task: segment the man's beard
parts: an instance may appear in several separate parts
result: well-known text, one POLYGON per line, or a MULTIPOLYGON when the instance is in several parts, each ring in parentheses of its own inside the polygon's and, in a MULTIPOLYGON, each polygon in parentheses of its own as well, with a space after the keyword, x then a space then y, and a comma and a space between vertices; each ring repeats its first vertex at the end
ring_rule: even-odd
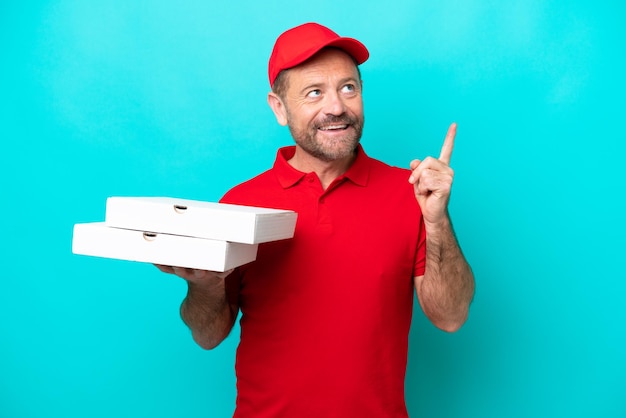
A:
POLYGON ((347 115, 337 116, 329 116, 319 121, 314 121, 304 129, 298 129, 294 128, 291 122, 291 117, 288 111, 287 115, 289 128, 292 136, 296 144, 309 154, 322 161, 328 162, 344 158, 352 154, 355 150, 361 138, 364 121, 364 118, 351 117, 347 115), (316 136, 318 132, 318 128, 331 125, 348 125, 345 134, 332 140, 318 140, 316 136))

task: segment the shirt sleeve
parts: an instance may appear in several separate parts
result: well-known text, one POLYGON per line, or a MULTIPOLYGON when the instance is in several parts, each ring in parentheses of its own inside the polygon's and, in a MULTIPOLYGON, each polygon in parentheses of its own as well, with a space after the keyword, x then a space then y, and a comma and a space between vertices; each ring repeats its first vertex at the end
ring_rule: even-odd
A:
POLYGON ((413 277, 423 276, 425 274, 426 256, 426 232, 424 223, 423 218, 420 220, 420 224, 418 234, 418 243, 416 249, 413 277))
POLYGON ((239 294, 241 282, 241 273, 239 268, 236 268, 231 274, 226 277, 225 282, 225 289, 227 302, 231 305, 235 304, 235 305, 239 306, 239 294))

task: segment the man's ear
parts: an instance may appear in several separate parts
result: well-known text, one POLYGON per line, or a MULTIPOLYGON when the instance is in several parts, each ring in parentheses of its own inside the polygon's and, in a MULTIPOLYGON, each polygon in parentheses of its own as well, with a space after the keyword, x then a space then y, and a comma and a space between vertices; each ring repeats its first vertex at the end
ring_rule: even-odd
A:
POLYGON ((269 92, 267 100, 270 107, 275 115, 278 123, 283 126, 286 126, 288 121, 286 108, 283 102, 279 96, 272 92, 269 92))

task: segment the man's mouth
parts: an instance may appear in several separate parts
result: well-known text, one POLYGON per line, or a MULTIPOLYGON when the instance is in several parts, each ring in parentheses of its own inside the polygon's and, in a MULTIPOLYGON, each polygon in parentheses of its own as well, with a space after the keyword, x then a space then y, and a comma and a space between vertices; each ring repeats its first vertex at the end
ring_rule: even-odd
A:
POLYGON ((317 129, 324 131, 344 130, 347 129, 349 125, 345 124, 336 124, 338 125, 333 125, 321 126, 317 129))

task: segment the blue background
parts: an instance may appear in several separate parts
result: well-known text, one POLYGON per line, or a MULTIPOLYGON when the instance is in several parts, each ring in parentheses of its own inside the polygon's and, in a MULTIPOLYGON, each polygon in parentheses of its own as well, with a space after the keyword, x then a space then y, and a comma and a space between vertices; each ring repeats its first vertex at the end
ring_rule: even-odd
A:
POLYGON ((0 5, 0 152, 2 265, 0 283, 0 417, 223 417, 231 415, 235 400, 234 358, 238 329, 215 351, 206 352, 195 346, 177 311, 187 288, 182 280, 160 273, 151 265, 71 255, 72 224, 103 220, 105 199, 113 195, 156 195, 215 201, 230 187, 270 167, 278 146, 292 144, 288 130, 277 125, 266 103, 266 63, 275 37, 286 28, 308 21, 320 21, 345 36, 355 36, 369 47, 372 58, 362 66, 367 124, 362 141, 369 155, 406 168, 411 159, 437 154, 450 121, 458 121, 459 129, 452 162, 456 176, 450 208, 460 241, 476 275, 477 291, 469 320, 462 330, 452 335, 436 330, 416 307, 411 334, 406 393, 409 410, 413 417, 626 417, 625 294, 623 205, 624 107, 626 57, 623 1, 455 1, 317 2, 92 1, 3 1, 0 5))

